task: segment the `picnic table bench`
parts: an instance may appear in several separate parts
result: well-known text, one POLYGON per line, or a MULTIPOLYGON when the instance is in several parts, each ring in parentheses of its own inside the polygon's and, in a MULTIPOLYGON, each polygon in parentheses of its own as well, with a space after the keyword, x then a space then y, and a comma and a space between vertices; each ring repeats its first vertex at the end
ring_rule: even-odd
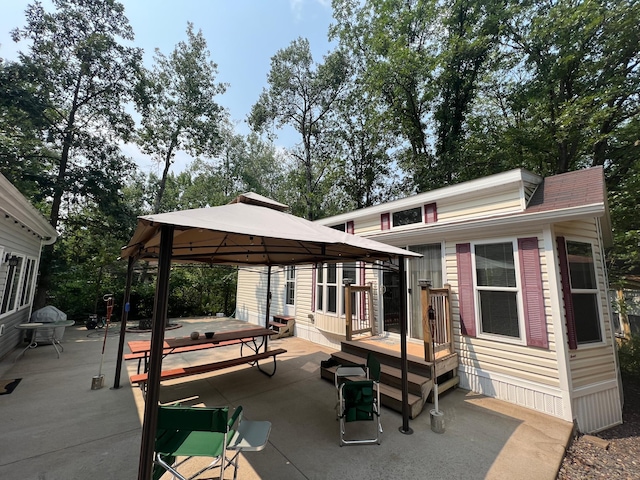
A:
MULTIPOLYGON (((222 341, 215 344, 207 343, 203 343, 191 345, 186 345, 182 347, 170 348, 163 348, 163 358, 170 354, 179 353, 184 353, 225 346, 241 344, 252 340, 254 337, 247 337, 247 338, 222 341)), ((143 359, 145 361, 144 372, 148 371, 148 350, 144 351, 138 351, 135 353, 130 353, 123 356, 124 360, 138 360, 137 374, 139 374, 143 359)), ((147 345, 148 341, 133 341, 129 342, 130 347, 138 342, 147 345)))
MULTIPOLYGON (((280 354, 288 352, 285 349, 279 348, 278 349, 270 350, 251 355, 236 357, 231 359, 223 360, 207 364, 176 368, 162 371, 160 380, 167 380, 205 373, 211 372, 236 366, 241 365, 246 363, 255 364, 260 371, 270 377, 275 374, 277 365, 275 357, 280 354), (258 361, 269 357, 273 357, 273 370, 270 372, 263 370, 258 363, 258 361)), ((130 378, 132 384, 139 384, 144 385, 148 379, 148 373, 144 373, 133 375, 130 378)))
MULTIPOLYGON (((163 347, 162 358, 169 354, 190 352, 230 345, 241 344, 240 355, 237 357, 206 364, 175 368, 161 371, 160 381, 215 371, 247 363, 256 366, 258 370, 270 377, 276 373, 276 356, 287 352, 283 349, 267 350, 267 339, 275 333, 272 329, 260 327, 223 332, 214 334, 212 338, 202 336, 195 340, 189 337, 165 339, 163 347), (273 358, 273 369, 269 371, 262 369, 258 361, 273 358), (254 352, 249 355, 242 355, 245 344, 254 352), (259 344, 257 339, 263 339, 259 344)), ((124 359, 139 359, 138 372, 130 377, 131 383, 140 385, 144 392, 148 379, 148 364, 150 352, 150 340, 127 342, 132 353, 126 355, 124 359), (140 366, 143 359, 145 364, 145 371, 140 374, 140 366)))

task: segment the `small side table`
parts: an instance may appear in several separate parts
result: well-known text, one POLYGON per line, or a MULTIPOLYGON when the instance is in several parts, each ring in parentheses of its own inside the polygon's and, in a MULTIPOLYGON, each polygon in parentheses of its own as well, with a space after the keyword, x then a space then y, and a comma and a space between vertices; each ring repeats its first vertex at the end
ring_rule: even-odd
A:
POLYGON ((48 335, 48 339, 55 348, 58 358, 60 357, 60 351, 64 351, 64 348, 56 336, 55 332, 56 328, 62 327, 65 328, 74 325, 74 320, 68 320, 64 321, 60 321, 47 323, 42 323, 36 322, 19 324, 14 327, 21 330, 26 330, 31 332, 30 342, 28 346, 23 349, 15 358, 14 362, 23 355, 29 349, 36 348, 38 344, 35 339, 38 331, 45 331, 50 332, 48 335))
POLYGON ((238 460, 238 455, 243 452, 260 451, 264 449, 267 443, 271 429, 271 422, 267 421, 252 421, 242 420, 239 425, 237 430, 226 450, 236 452, 230 460, 226 460, 228 465, 234 465, 234 480, 237 478, 238 460))

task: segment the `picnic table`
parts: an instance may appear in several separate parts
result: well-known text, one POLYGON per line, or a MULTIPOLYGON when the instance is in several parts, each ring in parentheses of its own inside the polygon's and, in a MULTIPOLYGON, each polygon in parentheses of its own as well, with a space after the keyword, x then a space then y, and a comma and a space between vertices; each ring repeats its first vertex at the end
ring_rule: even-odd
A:
MULTIPOLYGON (((194 340, 189 337, 165 338, 163 346, 163 358, 170 354, 193 352, 213 348, 232 345, 240 345, 240 355, 232 358, 202 365, 196 365, 165 370, 161 371, 161 380, 165 380, 214 371, 248 363, 256 366, 258 370, 270 377, 274 375, 276 370, 276 356, 287 351, 283 349, 268 350, 268 340, 270 336, 276 334, 274 330, 262 327, 254 327, 216 333, 211 338, 207 338, 203 335, 194 340), (273 370, 269 372, 261 368, 259 361, 273 357, 273 370), (247 355, 243 354, 245 346, 252 352, 247 355)), ((132 354, 125 355, 125 360, 139 359, 138 373, 130 377, 132 384, 140 384, 144 390, 148 377, 147 373, 151 344, 150 340, 135 340, 127 343, 132 354), (144 361, 144 372, 140 373, 141 361, 144 361)))

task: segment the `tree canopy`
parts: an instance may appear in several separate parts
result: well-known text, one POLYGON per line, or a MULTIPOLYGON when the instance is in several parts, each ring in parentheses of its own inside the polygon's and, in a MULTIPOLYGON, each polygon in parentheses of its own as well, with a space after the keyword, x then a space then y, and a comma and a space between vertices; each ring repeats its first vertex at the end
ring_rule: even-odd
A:
MULTIPOLYGON (((27 42, 17 61, 0 61, 0 170, 45 214, 62 235, 57 243, 43 252, 37 306, 49 295, 75 312, 94 310, 104 289, 119 291, 125 266, 116 261, 118 250, 130 237, 137 215, 226 203, 240 192, 253 191, 291 205, 293 213, 312 219, 378 204, 388 200, 515 168, 524 168, 544 176, 597 165, 605 166, 616 246, 608 252, 611 279, 640 271, 640 221, 637 217, 640 137, 640 4, 634 0, 540 1, 332 0, 334 24, 327 33, 335 48, 314 61, 308 39, 298 38, 274 53, 262 93, 256 98, 247 120, 254 132, 240 135, 224 106, 226 85, 217 81, 218 69, 202 32, 189 22, 185 36, 168 55, 156 50, 151 67, 145 68, 122 4, 114 0, 53 0, 50 12, 38 1, 26 8, 24 25, 12 31, 13 39, 27 42), (157 173, 142 172, 121 146, 132 141, 161 167, 157 173), (299 143, 287 148, 277 147, 277 133, 283 127, 294 128, 299 143), (180 152, 192 159, 185 169, 173 173, 171 166, 180 152)), ((185 270, 178 272, 170 310, 178 315, 232 310, 234 270, 185 270), (218 295, 209 286, 216 284, 226 293, 218 295)), ((135 311, 145 316, 153 294, 148 271, 141 271, 134 289, 135 311)))

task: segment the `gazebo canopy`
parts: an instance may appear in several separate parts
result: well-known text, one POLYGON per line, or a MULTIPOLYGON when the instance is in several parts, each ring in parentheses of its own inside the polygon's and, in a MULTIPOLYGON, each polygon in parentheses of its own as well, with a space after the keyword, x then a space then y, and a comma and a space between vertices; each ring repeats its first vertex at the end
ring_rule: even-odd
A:
MULTIPOLYGON (((416 253, 336 230, 284 212, 289 207, 254 193, 247 193, 238 197, 227 205, 165 213, 138 217, 137 228, 127 246, 123 247, 121 257, 129 259, 129 272, 125 297, 128 303, 132 264, 138 260, 157 260, 159 264, 154 309, 147 388, 138 478, 148 480, 151 472, 158 405, 164 334, 164 322, 167 312, 170 266, 172 262, 243 265, 285 265, 363 261, 367 262, 384 261, 400 258, 401 283, 404 270, 404 257, 421 257, 416 253)), ((402 333, 403 397, 405 404, 408 398, 406 356, 406 318, 404 318, 402 333)), ((125 329, 121 329, 115 386, 119 384, 125 329)), ((408 431, 408 410, 403 408, 403 431, 408 431)), ((126 323, 126 313, 122 319, 126 323)))
POLYGON ((247 265, 280 265, 309 264, 326 262, 390 260, 399 256, 420 256, 412 252, 330 228, 284 212, 287 206, 254 193, 249 193, 240 196, 228 205, 179 211, 139 217, 137 228, 129 244, 122 249, 122 258, 149 259, 158 258, 160 251, 160 230, 163 225, 174 226, 172 252, 171 259, 175 262, 198 262, 216 264, 247 265))

